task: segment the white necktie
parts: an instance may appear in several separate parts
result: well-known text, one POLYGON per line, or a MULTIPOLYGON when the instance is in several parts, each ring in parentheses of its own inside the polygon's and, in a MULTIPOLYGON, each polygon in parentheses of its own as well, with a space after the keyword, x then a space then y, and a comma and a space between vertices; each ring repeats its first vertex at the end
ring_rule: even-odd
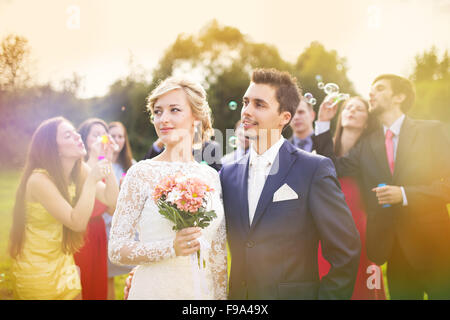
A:
POLYGON ((263 189, 266 179, 266 172, 267 168, 270 164, 265 158, 261 156, 257 156, 252 163, 252 178, 250 182, 251 184, 249 190, 249 220, 251 225, 261 193, 263 189))

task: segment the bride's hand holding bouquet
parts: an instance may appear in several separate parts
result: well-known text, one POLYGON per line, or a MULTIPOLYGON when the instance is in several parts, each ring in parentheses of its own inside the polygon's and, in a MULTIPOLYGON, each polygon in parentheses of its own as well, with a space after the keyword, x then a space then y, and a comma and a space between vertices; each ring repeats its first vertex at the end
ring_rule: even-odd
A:
POLYGON ((207 199, 213 190, 206 183, 195 177, 187 177, 180 174, 179 175, 171 176, 164 178, 155 188, 153 196, 154 200, 158 207, 160 214, 174 223, 173 230, 178 231, 174 243, 174 249, 177 256, 186 256, 197 252, 197 258, 200 259, 199 266, 202 267, 200 249, 207 249, 208 245, 201 237, 201 229, 206 228, 216 216, 215 211, 206 209, 207 199))

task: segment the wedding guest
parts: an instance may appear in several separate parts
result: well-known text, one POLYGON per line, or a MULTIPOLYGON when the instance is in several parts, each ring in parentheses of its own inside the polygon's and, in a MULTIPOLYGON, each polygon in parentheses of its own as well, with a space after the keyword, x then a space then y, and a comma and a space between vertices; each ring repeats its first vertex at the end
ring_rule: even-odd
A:
MULTIPOLYGON (((341 157, 332 156, 339 176, 360 176, 362 183, 367 212, 366 246, 368 258, 379 265, 387 263, 387 277, 390 296, 394 299, 423 299, 426 292, 429 299, 448 299, 450 295, 450 222, 446 207, 450 199, 450 140, 444 125, 438 121, 412 119, 405 114, 414 106, 415 92, 413 84, 407 79, 393 74, 384 74, 377 77, 372 83, 370 93, 370 114, 377 118, 380 123, 372 133, 363 138, 345 155, 341 157)), ((326 129, 337 110, 333 107, 329 108, 326 103, 322 103, 319 113, 319 121, 328 124, 320 129, 326 129)))
MULTIPOLYGON (((106 212, 114 212, 115 208, 115 201, 111 206, 105 203, 97 200, 93 209, 91 218, 89 222, 85 238, 85 245, 74 255, 76 264, 80 267, 83 299, 88 300, 106 300, 108 291, 107 284, 107 238, 105 228, 105 224, 102 215, 106 212)), ((114 140, 109 136, 107 141, 101 141, 103 136, 108 136, 108 126, 103 120, 96 118, 90 118, 85 121, 79 126, 78 130, 85 145, 87 150, 85 159, 87 164, 91 167, 97 163, 102 156, 111 161, 114 148, 114 140)), ((118 184, 113 171, 111 175, 114 181, 114 185, 118 188, 118 184)))
MULTIPOLYGON (((119 147, 114 151, 112 159, 112 166, 116 179, 120 186, 126 173, 131 166, 137 162, 133 159, 132 152, 126 128, 121 122, 116 121, 109 123, 108 128, 109 133, 119 147)), ((127 267, 113 264, 107 256, 108 282, 108 300, 115 300, 115 294, 114 277, 130 272, 133 266, 127 267)), ((111 226, 112 217, 112 213, 107 212, 102 215, 105 223, 107 240, 108 239, 111 226)))
POLYGON ((236 122, 234 130, 235 130, 236 144, 236 150, 233 151, 227 154, 223 157, 221 159, 221 164, 223 165, 234 161, 239 159, 247 153, 249 149, 250 145, 249 138, 245 137, 243 128, 241 125, 241 120, 237 121, 239 122, 236 122))
MULTIPOLYGON (((195 161, 202 163, 206 162, 209 166, 213 168, 218 172, 221 168, 220 158, 222 154, 222 148, 220 144, 211 139, 202 143, 202 147, 199 149, 193 149, 193 153, 195 161)), ((143 160, 147 159, 151 159, 157 156, 163 152, 165 148, 162 138, 158 138, 152 145, 147 152, 143 160)))
POLYGON ((10 253, 13 259, 11 267, 15 299, 81 299, 81 287, 79 273, 74 262, 73 253, 83 245, 83 235, 91 215, 96 198, 113 207, 116 200, 118 190, 116 190, 110 162, 105 159, 98 162, 90 168, 81 159, 87 154, 83 142, 71 123, 61 116, 44 121, 34 132, 29 149, 23 174, 17 191, 13 214, 13 221, 10 237, 10 253), (106 186, 101 180, 106 178, 106 186))
POLYGON ((302 95, 300 98, 300 102, 297 107, 294 115, 290 124, 293 131, 293 136, 287 140, 297 147, 305 151, 325 155, 332 152, 333 145, 331 142, 331 136, 329 130, 323 133, 318 135, 315 134, 313 125, 316 115, 312 104, 307 101, 302 95))
MULTIPOLYGON (((360 235, 361 243, 361 253, 358 272, 352 297, 352 300, 385 300, 383 277, 381 268, 369 260, 367 256, 365 244, 366 234, 366 225, 367 221, 366 214, 357 179, 350 177, 340 177, 339 181, 347 203, 352 214, 357 229, 360 235), (374 280, 368 282, 369 277, 374 280)), ((346 101, 343 105, 337 120, 337 125, 334 137, 334 151, 337 156, 344 156, 358 142, 361 137, 366 135, 372 131, 374 121, 370 118, 368 102, 360 97, 356 96, 346 101)), ((327 274, 330 266, 322 255, 321 248, 319 245, 319 273, 321 277, 327 274)))

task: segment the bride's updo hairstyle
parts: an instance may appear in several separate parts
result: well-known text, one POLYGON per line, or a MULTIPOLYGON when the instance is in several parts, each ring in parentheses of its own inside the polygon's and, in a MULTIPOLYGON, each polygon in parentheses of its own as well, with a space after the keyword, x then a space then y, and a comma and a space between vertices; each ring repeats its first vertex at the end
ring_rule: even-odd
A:
POLYGON ((147 109, 151 115, 151 122, 153 123, 154 106, 157 100, 163 95, 173 90, 180 89, 185 93, 194 117, 201 121, 202 125, 202 141, 204 142, 210 139, 213 133, 211 114, 209 106, 206 99, 206 92, 200 84, 185 77, 169 77, 160 83, 150 94, 147 99, 147 109))

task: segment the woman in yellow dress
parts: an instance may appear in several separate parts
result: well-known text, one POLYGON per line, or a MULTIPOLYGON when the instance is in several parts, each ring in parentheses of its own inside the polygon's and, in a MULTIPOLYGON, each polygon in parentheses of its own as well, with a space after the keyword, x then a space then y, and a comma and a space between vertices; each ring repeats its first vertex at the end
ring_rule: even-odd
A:
MULTIPOLYGON (((119 189, 109 161, 104 158, 90 169, 82 160, 86 153, 82 140, 71 123, 62 117, 57 117, 45 121, 38 127, 33 135, 23 175, 16 195, 10 239, 10 253, 13 259, 11 270, 14 287, 15 299, 32 299, 36 300, 47 299, 81 299, 80 277, 72 254, 83 245, 83 234, 93 209, 96 198, 114 209, 119 189)), ((113 147, 105 146, 106 152, 113 152, 113 147)))

